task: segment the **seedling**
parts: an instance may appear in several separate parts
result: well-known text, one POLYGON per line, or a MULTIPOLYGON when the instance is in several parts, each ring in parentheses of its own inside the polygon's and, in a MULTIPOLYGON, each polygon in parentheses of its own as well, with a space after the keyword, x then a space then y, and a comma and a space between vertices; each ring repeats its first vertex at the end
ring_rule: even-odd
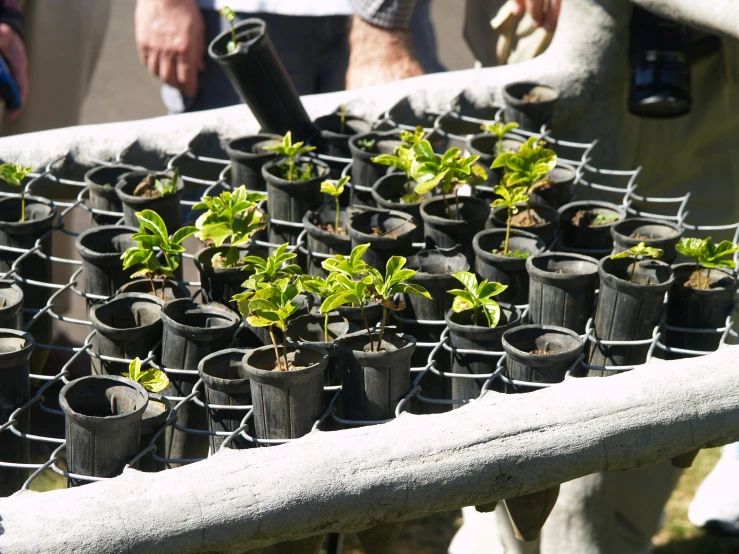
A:
POLYGON ((157 213, 150 209, 135 213, 140 225, 139 233, 133 235, 133 240, 137 241, 138 245, 130 247, 121 255, 123 262, 123 269, 126 270, 134 266, 144 266, 130 277, 134 278, 141 277, 149 277, 153 292, 156 296, 156 288, 153 280, 155 276, 161 276, 163 280, 161 295, 163 299, 167 278, 172 278, 180 263, 179 257, 186 249, 181 245, 187 238, 197 232, 197 227, 189 226, 178 229, 173 235, 169 236, 165 223, 157 213), (165 263, 161 263, 157 255, 157 251, 161 251, 165 263))
POLYGON ((159 198, 177 193, 180 177, 178 168, 176 168, 171 178, 156 179, 154 175, 150 174, 134 189, 133 195, 138 197, 159 198))
MULTIPOLYGON (((399 145, 395 150, 395 154, 382 154, 371 159, 373 163, 395 167, 404 173, 406 177, 405 191, 400 200, 404 203, 414 203, 421 200, 422 196, 409 187, 413 180, 411 173, 415 159, 415 155, 411 146, 405 145, 399 145)), ((407 132, 409 140, 413 140, 415 136, 411 132, 407 132)))
MULTIPOLYGON (((317 276, 308 276, 304 275, 301 279, 304 289, 308 292, 319 296, 320 298, 325 299, 333 295, 337 290, 337 281, 333 281, 317 276)), ((329 342, 328 326, 329 320, 329 314, 327 311, 324 315, 324 341, 329 342)))
POLYGON ((364 138, 360 139, 357 139, 356 144, 361 150, 369 152, 373 149, 376 143, 376 139, 364 138))
POLYGON ((723 259, 727 256, 739 252, 739 244, 725 240, 715 245, 710 236, 702 240, 697 238, 683 238, 676 246, 677 251, 685 256, 696 260, 696 269, 694 273, 696 280, 698 289, 708 289, 710 286, 710 273, 711 269, 717 267, 729 268, 733 269, 737 266, 733 259, 723 259), (709 269, 707 277, 703 283, 701 283, 701 266, 709 269))
POLYGON ((488 327, 493 328, 499 324, 501 310, 499 305, 493 298, 507 289, 507 285, 485 280, 478 284, 477 278, 472 272, 459 272, 451 275, 464 285, 465 289, 452 289, 447 292, 455 297, 451 309, 456 313, 472 310, 473 325, 478 325, 479 313, 483 313, 486 319, 488 327))
POLYGON ((340 108, 340 134, 344 134, 345 130, 346 112, 345 106, 343 103, 340 108))
POLYGON ((508 210, 505 239, 503 247, 502 255, 506 256, 521 257, 520 253, 509 253, 509 245, 512 217, 518 212, 518 208, 517 204, 529 201, 529 197, 526 193, 526 187, 516 187, 509 189, 500 185, 496 185, 493 190, 499 196, 490 206, 494 208, 501 206, 505 206, 508 210))
POLYGON ((607 225, 614 222, 619 220, 620 216, 618 214, 609 212, 598 212, 595 216, 591 223, 591 226, 600 226, 607 225))
POLYGON ((240 311, 244 306, 244 302, 248 300, 259 290, 268 287, 270 283, 283 279, 291 279, 295 276, 300 276, 302 271, 299 265, 286 263, 298 256, 294 252, 286 252, 289 245, 285 243, 279 247, 265 259, 258 256, 248 256, 244 258, 244 271, 250 272, 250 276, 241 286, 247 290, 232 297, 232 299, 238 302, 240 311))
POLYGON ((147 370, 141 371, 142 361, 137 357, 129 363, 129 371, 122 373, 122 376, 130 379, 142 385, 147 391, 157 393, 162 391, 169 387, 170 383, 168 376, 164 371, 153 368, 147 370))
POLYGON ((278 164, 283 178, 289 181, 302 181, 312 178, 312 166, 308 163, 303 164, 299 171, 296 165, 296 158, 311 151, 315 150, 315 146, 304 146, 303 140, 293 144, 290 130, 285 134, 280 145, 266 146, 263 149, 275 152, 287 159, 278 164))
POLYGON ((231 36, 231 40, 227 43, 226 48, 228 53, 238 50, 239 43, 236 38, 236 35, 234 23, 236 16, 235 12, 231 8, 227 6, 223 6, 219 11, 220 15, 228 22, 230 26, 231 36))
POLYGON ((226 190, 217 197, 204 196, 199 203, 193 206, 193 210, 207 210, 197 220, 195 225, 198 231, 195 236, 203 242, 210 240, 217 247, 222 246, 225 241, 229 240, 229 247, 225 255, 219 253, 213 256, 211 263, 214 267, 233 267, 240 264, 240 253, 237 246, 247 243, 251 235, 256 231, 265 228, 264 214, 257 207, 258 203, 266 199, 265 195, 255 192, 248 192, 243 185, 232 192, 226 190))
POLYGON ((647 247, 643 241, 637 245, 625 251, 611 255, 610 258, 615 259, 630 258, 635 260, 631 267, 629 282, 633 282, 634 272, 638 261, 647 257, 655 259, 662 258, 664 251, 661 249, 653 247, 647 247))
POLYGON ((23 182, 25 178, 32 170, 31 168, 23 168, 21 164, 17 163, 15 164, 4 164, 0 165, 0 179, 4 180, 9 185, 20 188, 21 206, 20 222, 26 222, 25 207, 25 186, 23 182))
POLYGON ((400 139, 404 142, 404 146, 411 147, 423 140, 426 135, 425 129, 421 126, 417 126, 413 132, 405 130, 401 131, 399 135, 400 139))
POLYGON ((494 123, 484 124, 481 127, 484 131, 492 134, 497 137, 496 148, 496 155, 502 154, 503 152, 502 142, 506 134, 513 130, 518 128, 519 124, 515 122, 505 124, 501 122, 494 123))
POLYGON ((340 231, 345 231, 339 226, 340 216, 340 205, 339 198, 344 191, 346 185, 349 181, 349 176, 344 176, 335 184, 329 181, 324 181, 321 185, 320 191, 333 197, 335 201, 335 211, 334 234, 340 234, 340 231))

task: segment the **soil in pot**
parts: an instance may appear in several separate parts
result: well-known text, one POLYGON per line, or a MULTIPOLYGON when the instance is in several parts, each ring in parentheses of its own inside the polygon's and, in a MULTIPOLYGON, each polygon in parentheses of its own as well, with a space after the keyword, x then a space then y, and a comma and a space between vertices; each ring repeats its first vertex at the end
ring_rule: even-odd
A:
POLYGON ((517 122, 522 130, 536 133, 540 132, 542 125, 549 123, 553 116, 556 102, 559 96, 557 90, 549 86, 533 82, 520 82, 509 84, 503 88, 503 95, 505 106, 505 122, 517 122))
POLYGON ((547 178, 545 182, 533 188, 529 196, 532 204, 545 205, 556 209, 565 204, 569 201, 572 194, 572 185, 576 177, 576 169, 568 164, 560 163, 547 174, 547 178))
MULTIPOLYGON (((242 407, 251 406, 252 400, 250 383, 242 362, 246 351, 238 349, 226 349, 211 354, 202 359, 198 365, 198 370, 204 385, 205 399, 208 405, 242 407)), ((231 433, 238 429, 247 410, 221 409, 207 406, 208 428, 210 432, 226 432, 231 433)), ((241 449, 252 447, 253 443, 238 435, 229 442, 226 448, 241 449)), ((209 435, 211 454, 218 452, 227 436, 209 435)))
POLYGON ((529 318, 532 323, 542 325, 553 325, 567 328, 579 334, 583 334, 588 320, 594 309, 595 292, 599 281, 597 260, 584 255, 553 252, 543 252, 530 256, 526 261, 526 268, 529 278, 529 318))
MULTIPOLYGON (((516 306, 500 303, 501 313, 499 322, 497 327, 491 328, 474 324, 473 315, 471 311, 456 313, 450 311, 445 315, 450 334, 450 345, 452 349, 452 370, 454 374, 465 375, 482 375, 494 373, 499 357, 474 353, 463 353, 459 350, 478 350, 484 352, 503 352, 502 343, 502 337, 505 332, 521 324, 521 314, 516 306)), ((456 400, 469 400, 476 399, 480 394, 486 379, 482 378, 478 379, 468 377, 452 378, 452 398, 456 400)), ((496 379, 492 384, 491 389, 500 392, 504 392, 505 388, 500 380, 496 379)), ((464 404, 453 404, 456 409, 464 404)), ((480 316, 483 321, 484 316, 480 316)))
POLYGON ((334 233, 335 217, 335 206, 328 205, 315 212, 307 211, 302 220, 307 233, 307 243, 309 252, 308 261, 308 274, 324 277, 328 275, 321 264, 325 257, 336 254, 349 255, 351 251, 351 239, 346 232, 346 223, 352 212, 351 208, 340 210, 339 219, 339 226, 344 233, 334 233))
MULTIPOLYGON (((628 341, 650 339, 654 328, 662 313, 664 293, 671 288, 674 281, 674 273, 668 264, 655 260, 647 260, 636 262, 630 259, 612 259, 607 257, 599 261, 600 290, 594 322, 594 334, 597 339, 611 341, 628 341), (629 281, 633 271, 633 279, 629 281)), ((588 364, 598 366, 629 366, 645 363, 650 344, 638 345, 602 345, 591 343, 588 364)), ((604 370, 590 369, 587 376, 600 376, 614 373, 604 370)))
MULTIPOLYGON (((341 364, 334 348, 334 342, 347 334, 358 330, 354 325, 350 324, 348 320, 337 313, 327 314, 327 318, 323 315, 309 314, 303 315, 290 320, 287 327, 287 339, 290 343, 299 344, 308 344, 325 349, 329 354, 329 359, 325 375, 325 386, 334 386, 341 385, 341 364)), ((333 395, 334 391, 329 391, 329 395, 333 395)))
POLYGON ((371 187, 382 177, 386 174, 387 166, 375 163, 370 160, 381 154, 393 154, 397 146, 401 144, 399 132, 397 130, 388 132, 378 132, 374 131, 352 136, 349 140, 349 147, 352 157, 351 180, 352 188, 351 205, 356 206, 364 205, 375 206, 375 201, 371 192, 371 187))
MULTIPOLYGON (((197 252, 195 256, 195 264, 199 272, 203 297, 206 303, 216 302, 228 307, 238 313, 237 304, 231 300, 234 295, 243 291, 242 284, 248 276, 243 270, 243 264, 236 265, 231 267, 218 267, 218 260, 230 249, 229 245, 220 247, 206 247, 197 252)), ((268 257, 266 249, 252 245, 238 247, 240 260, 247 256, 258 256, 264 258, 268 257)))
POLYGON ((135 213, 149 208, 160 215, 164 222, 169 233, 173 234, 181 225, 181 217, 180 202, 184 189, 184 183, 179 179, 176 192, 162 196, 154 187, 155 180, 172 179, 174 174, 168 173, 155 173, 137 170, 124 174, 117 183, 115 189, 118 196, 123 205, 124 224, 138 229, 139 223, 135 213))
POLYGON ((249 191, 266 191, 266 183, 262 174, 261 169, 264 164, 277 158, 278 154, 263 148, 267 145, 280 144, 280 136, 270 134, 255 134, 230 140, 225 147, 231 163, 231 186, 235 189, 244 184, 249 191))
MULTIPOLYGON (((89 205, 94 210, 123 213, 122 204, 115 191, 115 186, 123 175, 133 170, 133 167, 125 165, 112 165, 93 168, 85 174, 84 180, 89 192, 89 205)), ((92 218, 93 226, 113 225, 121 219, 121 215, 111 215, 99 214, 92 212, 92 218)))
POLYGON ((341 113, 333 113, 316 118, 314 123, 320 130, 324 145, 323 152, 330 156, 345 158, 351 158, 352 154, 348 144, 350 137, 355 135, 369 132, 371 128, 371 124, 367 121, 357 116, 346 114, 343 117, 341 113))
MULTIPOLYGON (((59 395, 59 404, 65 415, 67 448, 66 459, 69 472, 80 475, 99 477, 114 477, 121 474, 126 463, 139 452, 142 420, 148 401, 148 394, 141 385, 127 378, 109 375, 105 376, 88 376, 72 381, 63 387, 59 395)), ((67 484, 71 487, 87 484, 84 480, 69 477, 67 484)))
POLYGON ((421 214, 424 224, 424 233, 427 248, 451 248, 457 245, 461 245, 463 253, 466 257, 471 266, 474 262, 475 253, 469 238, 483 229, 490 212, 489 204, 481 199, 473 197, 459 197, 457 202, 452 196, 446 200, 440 195, 424 201, 421 206, 421 214))
POLYGON ((613 253, 621 252, 638 245, 639 243, 644 242, 646 246, 662 249, 664 253, 660 260, 670 264, 676 259, 676 246, 682 236, 682 232, 677 225, 666 221, 653 220, 645 218, 630 218, 622 220, 611 226, 610 230, 613 240, 613 253))
POLYGON ((524 304, 528 302, 529 286, 529 279, 526 270, 526 259, 530 256, 543 251, 546 245, 542 239, 534 234, 512 228, 509 243, 509 255, 502 255, 506 231, 502 229, 493 229, 479 232, 474 236, 472 243, 475 255, 475 272, 484 279, 506 285, 509 287, 495 298, 513 304, 524 304))
MULTIPOLYGON (((134 293, 120 294, 105 303, 92 306, 89 316, 96 333, 92 340, 92 353, 95 354, 131 360, 135 358, 145 359, 160 341, 162 332, 161 309, 164 301, 150 294, 134 293)), ((128 370, 128 363, 109 361, 90 356, 93 375, 119 375, 128 370)))
MULTIPOLYGON (((148 392, 149 400, 142 418, 140 446, 140 450, 147 448, 149 444, 160 429, 167 421, 171 413, 172 404, 168 399, 159 394, 148 392)), ((157 472, 166 469, 166 465, 162 462, 157 461, 150 455, 146 455, 139 459, 139 470, 146 472, 157 472)), ((166 451, 165 436, 162 432, 157 438, 155 444, 159 455, 166 451)))
POLYGON ((413 251, 413 239, 417 231, 417 227, 412 216, 403 212, 372 209, 368 209, 352 214, 347 223, 347 230, 351 240, 351 247, 369 243, 370 247, 362 258, 371 266, 384 271, 387 261, 393 256, 410 256, 413 251))
POLYGON ((119 288, 116 294, 131 293, 139 293, 146 294, 160 298, 166 301, 182 298, 190 298, 191 294, 188 288, 183 284, 168 278, 165 283, 163 279, 159 278, 151 280, 143 278, 128 282, 119 288))
POLYGON ((625 218, 621 208, 612 203, 593 201, 580 201, 567 204, 559 208, 560 237, 559 241, 563 249, 591 250, 603 255, 611 252, 613 245, 613 240, 611 234, 611 227, 625 218))
MULTIPOLYGON (((520 204, 518 213, 512 216, 511 224, 511 228, 524 230, 542 238, 547 245, 553 240, 558 223, 558 215, 556 209, 546 206, 541 206, 531 205, 529 210, 525 204, 520 204)), ((508 208, 504 207, 492 208, 491 215, 492 228, 506 228, 508 215, 508 208)))
MULTIPOLYGON (((735 293, 739 285, 736 275, 732 270, 721 268, 701 268, 699 273, 694 262, 674 265, 675 281, 669 293, 666 316, 666 323, 675 327, 694 328, 725 328, 727 318, 733 310, 735 293)), ((709 352, 718 348, 722 333, 694 333, 665 329, 665 344, 671 347, 709 352)), ((673 359, 685 357, 681 354, 667 352, 668 358, 673 359)))
MULTIPOLYGON (((124 271, 121 256, 128 247, 135 246, 136 242, 132 240, 132 235, 138 232, 138 227, 111 226, 98 227, 87 230, 79 234, 76 240, 76 247, 82 259, 86 293, 109 297, 128 282, 129 274, 134 272, 134 269, 124 271)), ((88 300, 88 305, 92 303, 88 300)))
MULTIPOLYGON (((0 329, 0 421, 8 422, 13 411, 30 400, 30 358, 34 348, 34 338, 28 333, 7 329, 0 329)), ((0 433, 0 451, 4 462, 27 464, 29 460, 30 441, 7 431, 0 433)), ((0 472, 0 497, 6 497, 20 490, 29 473, 27 469, 1 467, 0 472)), ((16 416, 15 428, 22 433, 30 433, 30 410, 25 410, 16 416)))
POLYGON ((343 418, 356 421, 371 421, 393 419, 398 402, 410 391, 410 360, 416 345, 416 339, 408 335, 393 333, 386 331, 382 343, 378 346, 379 332, 372 332, 372 343, 376 350, 370 350, 371 345, 367 331, 361 331, 338 339, 334 344, 343 365, 342 382, 343 418))
POLYGON ((21 329, 20 324, 20 311, 23 306, 24 300, 23 290, 17 285, 11 281, 6 281, 0 280, 0 329, 21 329))

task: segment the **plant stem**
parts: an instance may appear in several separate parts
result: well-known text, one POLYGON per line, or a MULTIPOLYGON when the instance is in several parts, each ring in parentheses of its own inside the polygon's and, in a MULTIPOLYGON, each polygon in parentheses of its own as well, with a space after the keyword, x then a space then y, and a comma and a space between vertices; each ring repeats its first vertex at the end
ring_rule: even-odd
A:
POLYGON ((448 219, 452 219, 451 214, 450 206, 448 202, 445 194, 442 188, 441 192, 443 200, 444 201, 447 212, 448 219))
POLYGON ((636 266, 638 262, 638 258, 639 257, 635 258, 633 263, 632 264, 632 265, 629 282, 633 282, 633 278, 636 266))
POLYGON ((324 341, 327 342, 329 341, 328 327, 329 321, 329 313, 327 312, 324 317, 324 341))
POLYGON ((289 167, 288 174, 288 180, 291 181, 293 180, 294 166, 295 166, 294 161, 295 160, 291 157, 288 162, 289 167))
POLYGON ((152 287, 152 292, 155 297, 157 295, 155 286, 152 274, 150 273, 149 275, 151 287, 152 287))
POLYGON ((696 266, 696 272, 695 270, 697 281, 698 289, 702 288, 701 287, 700 272, 701 268, 699 263, 697 263, 696 266))
POLYGON ((387 307, 383 304, 383 308, 381 326, 380 333, 378 339, 378 346, 377 350, 380 351, 382 342, 383 340, 386 322, 387 311, 387 307))
MULTIPOLYGON (((275 353, 278 371, 281 371, 281 363, 279 353, 275 336, 273 330, 273 325, 269 325, 269 331, 270 335, 273 345, 275 353)), ((287 368, 284 369, 287 370, 287 368)))
POLYGON ((360 302, 360 312, 362 316, 368 333, 370 344, 370 351, 374 351, 374 346, 371 332, 365 312, 362 304, 360 302))
POLYGON ((21 193, 20 191, 21 199, 21 215, 20 222, 25 222, 26 218, 25 217, 25 202, 24 189, 22 184, 21 186, 21 193))
POLYGON ((335 222, 334 234, 338 234, 339 232, 339 228, 340 210, 339 197, 337 196, 335 200, 336 200, 335 222))
POLYGON ((289 366, 287 356, 287 348, 286 331, 283 331, 283 355, 285 366, 285 371, 289 371, 289 366))
POLYGON ((707 276, 705 280, 704 279, 705 288, 706 290, 710 288, 710 278, 711 268, 708 268, 707 276))
POLYGON ((235 28, 232 22, 231 21, 230 27, 231 25, 231 30, 232 42, 235 44, 233 45, 237 45, 236 35, 235 30, 235 28))
POLYGON ((506 256, 508 255, 509 242, 512 220, 512 209, 509 208, 507 221, 505 241, 504 244, 504 250, 503 255, 506 256))
POLYGON ((343 103, 341 106, 340 131, 340 134, 344 134, 345 130, 345 121, 346 115, 345 106, 343 103))
POLYGON ((167 279, 166 275, 164 276, 163 277, 161 293, 160 297, 164 300, 164 296, 166 287, 166 283, 167 279))
POLYGON ((461 213, 459 205, 458 196, 458 192, 455 188, 455 203, 457 211, 457 219, 460 220, 461 218, 461 213))

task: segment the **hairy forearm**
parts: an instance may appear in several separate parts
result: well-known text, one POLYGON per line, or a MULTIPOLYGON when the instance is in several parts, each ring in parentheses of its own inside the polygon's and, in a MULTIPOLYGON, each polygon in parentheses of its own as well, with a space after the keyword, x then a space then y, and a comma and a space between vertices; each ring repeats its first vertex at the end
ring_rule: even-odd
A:
POLYGON ((707 1, 685 0, 631 0, 636 4, 658 15, 713 34, 722 35, 739 40, 739 4, 734 0, 715 0, 707 1))

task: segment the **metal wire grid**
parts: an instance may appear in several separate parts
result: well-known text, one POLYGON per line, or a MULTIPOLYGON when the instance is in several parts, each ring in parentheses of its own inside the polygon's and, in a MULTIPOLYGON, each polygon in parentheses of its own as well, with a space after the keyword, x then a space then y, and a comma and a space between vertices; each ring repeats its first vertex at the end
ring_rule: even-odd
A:
MULTIPOLYGON (((560 161, 572 165, 576 171, 575 188, 588 188, 604 195, 612 195, 630 215, 673 221, 688 231, 733 233, 735 243, 739 238, 739 224, 716 226, 695 226, 686 222, 689 195, 669 198, 642 196, 636 193, 639 170, 607 170, 594 167, 591 162, 597 142, 579 143, 555 139, 545 127, 539 135, 560 153, 560 161), (636 208, 635 203, 642 205, 654 204, 666 209, 675 208, 674 215, 648 212, 636 208), (605 178, 610 184, 600 183, 605 178)), ((157 439, 169 424, 182 432, 226 437, 221 447, 226 449, 237 436, 255 444, 280 444, 289 441, 256 439, 247 433, 253 413, 251 406, 228 406, 207 404, 204 400, 202 380, 198 380, 191 394, 185 397, 169 397, 173 405, 170 417, 141 451, 128 462, 127 468, 146 455, 161 463, 191 463, 200 459, 170 459, 157 455, 157 439), (177 411, 189 401, 205 409, 244 411, 239 428, 232 432, 215 432, 185 428, 177 423, 177 411)), ((91 322, 66 316, 55 311, 55 300, 68 291, 86 299, 102 301, 104 297, 83 292, 77 287, 83 269, 81 260, 61 258, 44 252, 42 246, 44 235, 29 250, 0 246, 2 250, 21 254, 1 277, 53 291, 46 305, 39 310, 23 309, 34 314, 24 328, 32 332, 33 325, 45 314, 61 322, 91 327, 91 322), (46 283, 24 278, 18 271, 19 263, 31 256, 37 256, 51 263, 79 266, 65 284, 46 283)), ((0 461, 0 467, 34 470, 23 486, 24 490, 45 470, 50 469, 60 475, 83 481, 98 481, 102 478, 71 474, 58 465, 66 445, 64 439, 25 433, 16 428, 19 414, 35 405, 44 412, 63 417, 63 412, 45 405, 45 393, 53 384, 69 382, 70 368, 82 355, 115 362, 131 361, 92 353, 93 329, 78 348, 36 343, 36 348, 72 352, 71 358, 53 376, 32 374, 31 380, 42 384, 32 398, 13 412, 8 420, 0 425, 0 433, 9 432, 26 440, 56 445, 46 462, 22 464, 0 461)), ((423 378, 430 373, 445 379, 473 379, 484 382, 481 391, 489 390, 495 380, 521 387, 542 388, 554 385, 511 380, 502 375, 505 364, 505 352, 457 350, 461 354, 473 354, 489 358, 492 372, 488 374, 463 375, 440 371, 436 367, 436 359, 440 351, 452 352, 448 329, 444 328, 439 342, 417 343, 417 348, 429 350, 426 366, 410 368, 414 377, 411 388, 399 402, 395 411, 396 418, 408 408, 411 397, 430 404, 464 404, 472 400, 430 398, 422 394, 423 378)), ((42 173, 31 174, 27 190, 32 194, 36 185, 44 178, 77 192, 74 202, 55 202, 62 210, 49 233, 56 232, 74 236, 79 234, 65 227, 65 218, 74 210, 83 210, 91 214, 122 217, 121 213, 92 209, 86 203, 88 191, 84 182, 57 176, 61 158, 48 164, 42 173)), ((687 329, 666 324, 663 317, 654 329, 651 338, 638 341, 600 341, 594 336, 592 316, 583 337, 587 343, 607 345, 649 345, 647 362, 659 351, 694 356, 708 353, 668 347, 660 340, 664 329, 693 333, 721 334, 721 344, 736 340, 730 315, 724 327, 713 329, 687 329)), ((217 178, 212 180, 182 173, 181 177, 188 187, 209 195, 231 188, 227 182, 229 166, 228 159, 203 155, 195 149, 190 148, 167 159, 167 170, 191 163, 209 167, 209 173, 217 173, 217 178)), ((449 132, 445 123, 450 121, 476 127, 487 121, 450 108, 444 111, 423 113, 423 120, 433 120, 434 125, 425 129, 429 136, 441 137, 447 144, 464 143, 467 136, 449 132)), ((390 420, 358 421, 341 418, 334 411, 340 397, 341 386, 325 387, 333 396, 326 410, 313 426, 315 431, 330 417, 340 424, 349 426, 385 423, 390 420)), ((272 220, 272 223, 301 230, 296 242, 290 249, 319 259, 325 256, 309 252, 306 246, 304 227, 300 223, 272 220)), ((566 374, 571 379, 577 366, 614 372, 627 371, 635 366, 592 366, 587 364, 582 353, 566 374)), ((197 375, 197 371, 161 367, 156 360, 157 345, 144 361, 142 365, 161 369, 170 374, 197 375)), ((416 122, 394 121, 390 110, 374 125, 413 130, 416 122)), ((409 323, 440 328, 446 326, 445 321, 409 320, 398 314, 391 312, 397 323, 409 323)), ((342 174, 351 174, 351 160, 318 155, 328 161, 347 164, 342 174)), ((125 150, 113 160, 99 160, 100 166, 126 162, 125 150)), ((535 135, 517 129, 515 133, 525 139, 535 135)), ((258 246, 269 247, 278 246, 262 241, 254 241, 258 246)), ((185 263, 192 263, 194 255, 184 253, 185 263)), ((494 119, 500 120, 504 108, 500 105, 494 119)), ((182 200, 183 205, 192 207, 196 201, 182 200)), ((549 249, 556 248, 559 239, 556 235, 549 249)), ((600 251, 581 251, 586 254, 605 255, 600 251)), ((199 287, 200 282, 186 282, 188 286, 199 287)), ((525 318, 527 306, 521 306, 525 318)), ((1 192, 0 196, 14 196, 1 192)), ((236 333, 243 329, 243 322, 236 333)))

